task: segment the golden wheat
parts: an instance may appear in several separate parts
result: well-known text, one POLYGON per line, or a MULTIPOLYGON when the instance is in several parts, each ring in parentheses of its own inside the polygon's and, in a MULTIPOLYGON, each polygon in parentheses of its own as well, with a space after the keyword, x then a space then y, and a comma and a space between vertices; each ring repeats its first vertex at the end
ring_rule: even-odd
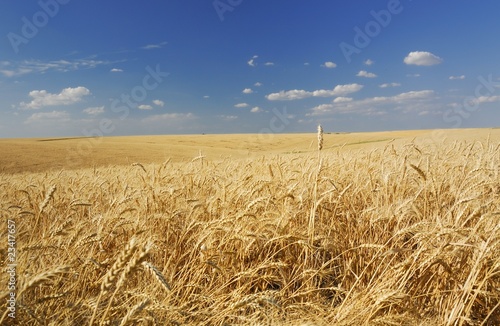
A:
MULTIPOLYGON (((230 325, 354 325, 500 325, 500 190, 500 147, 492 140, 481 144, 469 141, 391 143, 384 148, 355 149, 342 151, 321 145, 318 136, 318 150, 242 159, 210 159, 210 155, 193 161, 129 165, 40 173, 0 174, 0 211, 3 218, 15 220, 17 229, 18 324, 90 325, 100 323, 114 325, 137 324, 230 325)), ((8 284, 7 273, 0 273, 0 283, 8 284)), ((328 141, 337 135, 321 134, 328 141)))

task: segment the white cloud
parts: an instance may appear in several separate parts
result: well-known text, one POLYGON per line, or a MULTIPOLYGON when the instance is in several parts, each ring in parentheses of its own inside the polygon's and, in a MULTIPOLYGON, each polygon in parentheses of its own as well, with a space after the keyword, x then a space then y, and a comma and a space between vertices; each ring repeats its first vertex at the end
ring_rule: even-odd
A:
POLYGON ((342 101, 336 101, 336 99, 329 104, 322 104, 312 108, 311 113, 305 114, 309 116, 323 115, 335 113, 357 113, 367 115, 380 115, 387 114, 387 107, 389 106, 396 110, 401 110, 405 112, 415 111, 419 112, 428 108, 429 101, 435 98, 435 92, 431 90, 424 90, 420 91, 412 91, 387 97, 373 97, 360 100, 342 101))
POLYGON ((465 75, 460 75, 462 76, 450 76, 449 79, 452 80, 463 80, 465 79, 465 75))
POLYGON ((241 92, 245 94, 249 94, 253 93, 253 90, 249 88, 246 88, 241 92))
POLYGON ((330 90, 319 90, 311 91, 301 90, 297 90, 281 91, 277 93, 272 93, 267 95, 266 98, 271 101, 281 100, 279 101, 288 100, 295 100, 307 98, 312 97, 330 97, 341 96, 357 92, 363 88, 363 86, 355 83, 353 84, 341 85, 337 85, 334 89, 330 90))
POLYGON ((98 115, 104 113, 104 106, 100 106, 102 107, 90 107, 83 110, 83 112, 93 116, 98 115))
POLYGON ((373 63, 374 65, 374 61, 370 59, 368 59, 364 61, 364 64, 368 66, 372 65, 373 63))
POLYGON ((154 108, 150 105, 142 104, 143 105, 139 105, 138 108, 138 109, 143 110, 151 110, 154 108))
POLYGON ((207 99, 211 97, 208 95, 203 96, 204 99, 207 99))
POLYGON ((247 64, 250 66, 254 67, 256 66, 255 59, 259 58, 258 57, 258 55, 254 55, 248 62, 247 60, 247 64))
POLYGON ((123 72, 123 70, 118 68, 113 68, 109 71, 112 72, 123 72))
POLYGON ((219 115, 216 117, 218 117, 226 121, 232 121, 238 118, 237 116, 231 115, 219 115))
POLYGON ((377 75, 373 73, 368 72, 364 70, 360 70, 356 76, 361 77, 369 78, 373 78, 377 77, 377 75))
POLYGON ((274 63, 272 62, 267 62, 263 65, 268 66, 274 66, 274 63))
POLYGON ((396 83, 392 82, 394 83, 385 83, 378 86, 381 88, 396 87, 402 86, 401 85, 400 83, 396 83))
POLYGON ((332 102, 335 103, 342 103, 349 102, 353 101, 353 98, 347 97, 339 97, 335 98, 332 102))
POLYGON ((108 65, 116 62, 98 60, 88 59, 80 59, 72 61, 62 60, 44 62, 37 60, 27 60, 20 62, 12 63, 9 65, 9 69, 4 69, 0 70, 0 73, 7 77, 11 77, 20 76, 32 73, 38 73, 43 74, 51 71, 64 72, 73 71, 83 69, 92 69, 102 65, 108 65))
POLYGON ((305 62, 304 65, 304 66, 308 66, 311 64, 309 62, 305 62))
POLYGON ((157 106, 163 107, 165 103, 164 102, 164 101, 157 99, 155 100, 153 100, 152 103, 157 106))
POLYGON ((235 105, 234 106, 234 107, 239 108, 245 108, 249 106, 247 103, 239 103, 235 105))
POLYGON ((29 93, 29 96, 34 99, 30 103, 21 102, 19 107, 26 109, 37 109, 48 106, 67 105, 73 104, 81 101, 83 97, 90 94, 90 91, 84 87, 80 86, 75 88, 66 88, 62 90, 60 94, 53 94, 49 93, 45 90, 34 90, 29 93))
POLYGON ((443 59, 429 52, 421 51, 413 51, 415 52, 410 52, 404 59, 404 63, 411 65, 426 66, 430 66, 439 64, 443 62, 443 59))
POLYGON ((41 112, 32 114, 25 122, 26 123, 30 123, 37 122, 41 120, 51 120, 64 121, 68 121, 69 119, 69 113, 65 111, 54 111, 50 112, 41 112))
POLYGON ((167 44, 169 44, 166 42, 160 42, 162 43, 152 44, 151 44, 141 47, 141 49, 149 50, 152 49, 157 49, 162 48, 167 44))
POLYGON ((334 62, 328 61, 329 62, 325 62, 323 65, 324 67, 332 69, 330 68, 333 68, 337 67, 337 66, 334 62))
POLYGON ((262 83, 258 82, 257 82, 253 85, 257 87, 263 86, 262 85, 262 83))
POLYGON ((250 112, 253 113, 258 113, 263 111, 260 107, 256 106, 257 107, 253 107, 250 112))
POLYGON ((481 96, 476 100, 480 103, 486 103, 499 102, 500 100, 500 96, 481 96))
POLYGON ((426 99, 435 96, 435 92, 431 90, 424 90, 420 91, 411 91, 403 93, 390 97, 376 97, 373 99, 381 99, 386 100, 389 102, 400 102, 409 100, 420 99, 426 99))
POLYGON ((296 100, 310 97, 312 96, 312 92, 307 91, 303 90, 294 90, 284 91, 282 90, 281 92, 268 94, 266 97, 267 99, 272 101, 279 100, 296 100))
POLYGON ((196 119, 197 118, 194 114, 190 113, 164 113, 166 114, 153 115, 143 119, 142 121, 145 122, 174 122, 172 123, 183 121, 196 119))

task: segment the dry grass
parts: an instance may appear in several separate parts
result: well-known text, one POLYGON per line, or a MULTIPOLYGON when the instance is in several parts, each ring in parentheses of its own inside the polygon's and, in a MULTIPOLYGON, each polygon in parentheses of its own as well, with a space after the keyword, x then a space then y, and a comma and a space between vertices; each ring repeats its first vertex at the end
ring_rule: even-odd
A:
MULTIPOLYGON (((320 162, 315 149, 305 154, 268 155, 259 158, 214 160, 209 158, 181 163, 141 164, 39 173, 0 174, 0 209, 3 219, 16 219, 17 230, 18 267, 18 324, 88 325, 90 321, 110 325, 301 325, 500 325, 500 144, 492 141, 461 141, 432 144, 418 141, 348 152, 332 147, 326 136, 320 162)), ((0 282, 6 285, 8 275, 2 272, 0 282)), ((0 231, 5 240, 7 227, 0 231)))

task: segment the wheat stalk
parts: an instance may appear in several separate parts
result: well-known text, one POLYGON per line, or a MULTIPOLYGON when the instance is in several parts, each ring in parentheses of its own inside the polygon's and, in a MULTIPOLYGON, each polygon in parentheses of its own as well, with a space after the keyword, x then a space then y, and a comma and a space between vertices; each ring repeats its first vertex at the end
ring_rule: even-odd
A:
MULTIPOLYGON (((33 227, 33 230, 37 230, 38 224, 42 213, 48 204, 51 198, 52 200, 54 193, 56 189, 56 185, 52 185, 50 189, 48 190, 44 199, 42 203, 40 203, 39 208, 39 212, 37 216, 36 217, 35 223, 33 227)), ((34 235, 34 233, 33 232, 30 238, 30 243, 34 235)))
POLYGON ((141 163, 136 162, 131 164, 133 165, 131 166, 137 166, 141 168, 144 172, 147 172, 145 168, 141 163))

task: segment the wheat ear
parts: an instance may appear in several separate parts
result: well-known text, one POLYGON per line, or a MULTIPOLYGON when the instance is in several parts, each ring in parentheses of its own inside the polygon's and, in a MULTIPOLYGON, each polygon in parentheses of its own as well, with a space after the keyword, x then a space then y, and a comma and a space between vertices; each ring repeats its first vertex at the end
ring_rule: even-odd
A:
POLYGON ((40 213, 42 213, 44 209, 45 209, 49 202, 53 197, 53 195, 56 189, 56 187, 54 184, 47 192, 43 202, 41 203, 39 207, 40 213))
POLYGON ((323 129, 321 125, 319 124, 317 129, 318 145, 318 151, 321 151, 323 147, 323 129))
POLYGON ((124 326, 128 324, 131 320, 133 316, 139 313, 148 305, 150 301, 149 299, 146 299, 141 302, 128 311, 128 312, 122 320, 119 326, 124 326))
POLYGON ((101 323, 103 323, 111 307, 115 297, 118 291, 125 282, 132 274, 134 272, 138 269, 140 265, 147 257, 152 246, 148 242, 133 259, 129 261, 122 273, 116 284, 114 292, 109 300, 108 305, 105 311, 101 320, 101 323))
POLYGON ((168 290, 171 290, 171 288, 166 279, 160 271, 154 266, 148 262, 143 262, 142 264, 155 278, 162 286, 163 287, 168 290))
POLYGON ((97 312, 102 296, 106 294, 110 289, 113 285, 120 271, 124 268, 136 251, 137 245, 134 238, 133 237, 129 243, 126 246, 120 253, 117 259, 108 272, 104 277, 103 281, 101 285, 101 290, 92 316, 89 325, 93 325, 94 320, 96 316, 97 312))
POLYGON ((43 283, 51 281, 55 278, 61 274, 68 273, 70 267, 66 266, 60 266, 55 269, 51 271, 45 272, 37 275, 24 285, 21 291, 19 292, 18 297, 26 291, 43 283))

